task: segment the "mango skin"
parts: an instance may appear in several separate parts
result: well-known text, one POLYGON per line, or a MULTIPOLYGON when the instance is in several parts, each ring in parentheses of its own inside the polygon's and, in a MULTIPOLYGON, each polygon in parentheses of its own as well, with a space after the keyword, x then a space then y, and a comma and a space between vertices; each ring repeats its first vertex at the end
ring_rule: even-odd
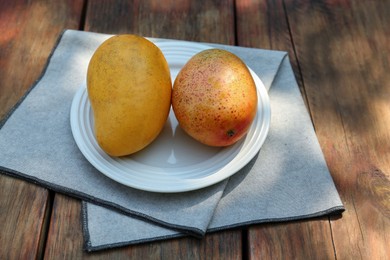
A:
POLYGON ((255 83, 248 68, 242 60, 234 54, 224 50, 216 49, 208 49, 193 56, 185 65, 181 70, 174 82, 172 96, 172 107, 181 128, 189 135, 200 142, 207 145, 221 147, 232 145, 242 138, 248 131, 257 113, 257 92, 255 83))
POLYGON ((168 64, 161 50, 150 41, 140 36, 128 34, 112 36, 101 44, 94 53, 89 63, 87 74, 87 90, 94 116, 94 129, 96 138, 99 145, 106 153, 112 156, 122 156, 132 154, 144 148, 152 142, 161 131, 168 117, 171 104, 171 97, 172 83, 168 64))

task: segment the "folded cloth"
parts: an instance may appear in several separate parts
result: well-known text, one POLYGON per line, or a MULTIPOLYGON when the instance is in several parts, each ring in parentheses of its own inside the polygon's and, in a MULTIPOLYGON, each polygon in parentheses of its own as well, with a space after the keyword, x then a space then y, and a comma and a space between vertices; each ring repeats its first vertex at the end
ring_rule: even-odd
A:
MULTIPOLYGON (((272 113, 270 131, 266 140, 258 155, 245 167, 230 178, 208 228, 207 232, 259 223, 301 219, 342 212, 344 209, 329 173, 308 114, 297 85, 288 58, 284 57, 277 69, 277 74, 265 81, 265 85, 269 92, 272 113)), ((161 227, 117 213, 91 203, 83 203, 84 231, 87 250, 96 250, 100 249, 182 236, 186 234, 161 227)), ((250 67, 263 79, 270 75, 266 64, 256 66, 256 63, 264 63, 263 55, 267 56, 268 52, 272 56, 272 50, 261 54, 252 50, 257 59, 250 67)), ((231 51, 240 56, 242 48, 236 47, 226 47, 231 51)), ((244 58, 245 63, 250 63, 244 58)))
MULTIPOLYGON (((208 232, 255 223, 299 219, 340 212, 344 209, 328 170, 308 114, 302 99, 285 52, 211 44, 210 45, 228 50, 239 56, 261 79, 269 91, 272 115, 269 134, 258 155, 245 167, 227 180, 199 190, 181 193, 165 194, 142 191, 119 184, 100 173, 85 159, 74 142, 69 123, 69 112, 74 94, 85 81, 86 69, 90 58, 94 51, 110 35, 68 30, 63 33, 53 52, 43 76, 8 116, 0 123, 0 172, 31 181, 59 192, 83 199, 83 224, 87 250, 91 251, 106 248, 188 235, 201 236, 208 232)), ((156 42, 162 39, 149 39, 156 42)))

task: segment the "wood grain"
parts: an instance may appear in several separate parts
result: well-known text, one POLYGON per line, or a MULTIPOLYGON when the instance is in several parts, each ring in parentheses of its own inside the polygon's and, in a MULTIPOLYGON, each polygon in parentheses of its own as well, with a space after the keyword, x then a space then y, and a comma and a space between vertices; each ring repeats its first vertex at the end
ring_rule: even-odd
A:
POLYGON ((237 44, 240 46, 251 47, 275 50, 289 51, 293 54, 293 48, 286 19, 286 15, 283 7, 283 3, 281 0, 277 1, 251 0, 236 0, 236 17, 237 39, 237 44))
POLYGON ((26 1, 20 0, 10 1, 2 0, 0 3, 0 69, 0 118, 3 118, 5 114, 9 111, 39 77, 43 70, 52 49, 62 30, 66 28, 72 29, 78 29, 81 13, 83 0, 61 1, 26 1))
POLYGON ((53 210, 44 259, 149 259, 241 259, 241 232, 221 232, 208 235, 203 239, 189 238, 185 238, 169 240, 119 248, 89 253, 83 250, 83 238, 81 222, 81 205, 80 201, 66 196, 57 194, 54 201, 53 210))
POLYGON ((250 228, 249 237, 249 248, 248 248, 250 259, 331 259, 335 258, 332 242, 331 232, 328 218, 326 216, 325 218, 302 221, 260 225, 250 228))
POLYGON ((234 11, 233 0, 194 1, 188 0, 179 1, 169 0, 165 0, 155 1, 151 0, 143 1, 139 0, 129 1, 123 0, 117 1, 105 0, 100 2, 92 1, 88 1, 87 17, 85 25, 85 30, 111 34, 130 33, 138 34, 147 37, 154 37, 180 39, 194 41, 221 43, 234 45, 235 41, 234 20, 234 11))
MULTIPOLYGON (((42 72, 52 49, 63 28, 78 28, 78 22, 81 15, 82 1, 69 1, 65 2, 53 1, 24 1, 20 0, 10 1, 1 0, 0 5, 0 121, 38 78, 42 72)), ((20 180, 0 175, 0 221, 1 225, 0 240, 0 259, 32 259, 39 258, 46 240, 45 229, 47 217, 50 210, 50 194, 47 190, 20 180)))
POLYGON ((306 93, 316 132, 334 180, 347 210, 341 218, 332 219, 331 225, 337 259, 390 259, 390 242, 390 184, 389 180, 390 164, 390 108, 389 104, 390 90, 390 48, 389 28, 390 20, 388 13, 390 1, 340 1, 285 1, 286 10, 297 57, 299 62, 306 93))
POLYGON ((0 237, 0 259, 35 259, 40 253, 41 247, 44 243, 45 237, 44 233, 46 211, 49 203, 47 190, 42 188, 17 179, 2 175, 0 178, 0 223, 1 228, 0 237))
MULTIPOLYGON (((334 258, 334 251, 333 247, 329 221, 325 218, 320 220, 285 223, 269 224, 253 226, 248 229, 248 249, 250 259, 329 259, 334 258)), ((236 2, 237 18, 237 39, 239 44, 244 46, 251 47, 288 51, 297 79, 300 79, 300 72, 293 45, 290 37, 289 26, 282 1, 256 1, 242 0, 236 2)), ((300 83, 303 99, 306 100, 305 93, 302 82, 298 81, 300 83)))
POLYGON ((302 80, 298 61, 295 52, 290 33, 289 26, 284 8, 283 0, 274 0, 270 1, 262 0, 235 0, 236 12, 236 33, 237 45, 247 47, 284 51, 288 52, 289 58, 294 71, 296 79, 303 97, 305 103, 307 107, 306 95, 302 80))

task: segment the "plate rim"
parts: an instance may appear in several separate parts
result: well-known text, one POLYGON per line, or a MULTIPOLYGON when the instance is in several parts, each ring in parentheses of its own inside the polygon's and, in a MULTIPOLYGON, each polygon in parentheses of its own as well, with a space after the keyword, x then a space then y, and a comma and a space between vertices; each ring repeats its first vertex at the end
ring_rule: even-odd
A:
MULTIPOLYGON (((77 146, 83 155, 99 172, 113 180, 126 186, 149 192, 170 193, 186 192, 207 187, 222 181, 227 178, 235 174, 251 161, 259 151, 264 143, 270 129, 271 111, 268 93, 262 81, 251 68, 247 66, 251 73, 256 84, 258 99, 260 99, 262 106, 257 108, 256 121, 260 115, 259 112, 261 112, 261 123, 254 126, 253 122, 249 131, 258 131, 261 133, 257 135, 257 145, 254 149, 253 146, 248 147, 248 145, 244 147, 244 142, 246 141, 247 135, 237 143, 231 146, 241 146, 240 149, 227 164, 223 165, 217 172, 201 178, 195 183, 188 183, 183 187, 159 185, 161 187, 151 186, 146 184, 142 185, 135 183, 130 183, 114 176, 105 170, 91 157, 90 152, 81 138, 78 129, 80 117, 80 106, 82 101, 88 102, 83 95, 87 95, 86 86, 85 82, 81 85, 74 95, 70 111, 70 121, 72 133, 77 146), (232 170, 227 173, 221 174, 221 170, 228 171, 224 168, 233 161, 241 158, 241 162, 232 170), (245 158, 238 157, 243 148, 251 150, 245 158)), ((208 45, 190 42, 186 43, 180 43, 165 41, 154 42, 160 49, 168 46, 171 48, 184 46, 186 48, 192 50, 197 49, 197 52, 202 50, 209 49, 214 47, 208 45)), ((176 179, 174 178, 165 178, 168 183, 176 179)), ((114 157, 104 154, 111 159, 114 157)))

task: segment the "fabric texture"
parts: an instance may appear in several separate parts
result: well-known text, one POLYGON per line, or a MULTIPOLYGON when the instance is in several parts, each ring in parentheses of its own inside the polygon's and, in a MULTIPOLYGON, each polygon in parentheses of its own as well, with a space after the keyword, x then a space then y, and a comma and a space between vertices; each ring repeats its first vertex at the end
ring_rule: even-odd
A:
MULTIPOLYGON (((66 30, 54 50, 44 73, 26 96, 0 124, 0 169, 2 173, 25 179, 56 191, 83 199, 83 227, 88 251, 188 235, 200 237, 208 232, 262 222, 293 220, 342 212, 344 208, 330 175, 307 111, 301 96, 286 53, 282 52, 213 44, 208 44, 235 53, 260 77, 269 92, 271 107, 271 127, 265 143, 255 158, 241 170, 228 179, 206 188, 189 192, 166 194, 142 191, 125 186, 106 177, 98 171, 84 158, 74 141, 70 127, 70 108, 73 97, 80 86, 84 84, 89 60, 95 50, 110 35, 70 30, 66 30)), ((154 42, 170 40, 150 38, 154 42)))

